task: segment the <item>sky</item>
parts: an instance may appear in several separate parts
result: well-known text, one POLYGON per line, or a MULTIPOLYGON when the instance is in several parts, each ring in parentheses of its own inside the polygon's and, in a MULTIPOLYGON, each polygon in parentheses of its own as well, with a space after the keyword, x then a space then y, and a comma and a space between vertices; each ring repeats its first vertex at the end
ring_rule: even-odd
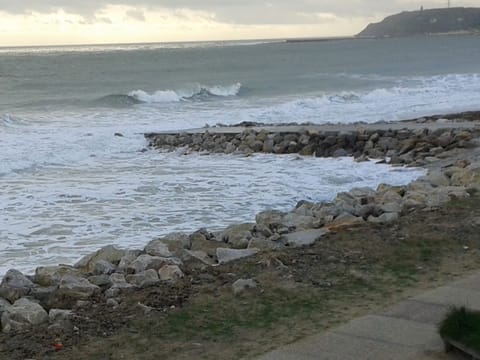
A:
MULTIPOLYGON (((424 1, 402 0, 240 0, 233 1, 225 0, 0 0, 0 46, 80 44, 223 40, 318 37, 354 35, 363 29, 368 23, 379 21, 388 15, 405 10, 418 10, 422 4, 426 8, 447 7, 447 0, 428 0, 424 1)), ((467 0, 461 1, 451 0, 452 6, 480 6, 480 0, 467 0)))

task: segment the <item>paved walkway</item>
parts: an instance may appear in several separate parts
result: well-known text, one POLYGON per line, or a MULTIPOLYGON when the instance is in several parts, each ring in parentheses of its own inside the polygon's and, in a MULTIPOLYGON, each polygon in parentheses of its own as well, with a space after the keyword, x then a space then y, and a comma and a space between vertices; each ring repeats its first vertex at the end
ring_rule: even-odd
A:
POLYGON ((480 310, 480 271, 476 274, 401 302, 378 314, 369 315, 353 320, 346 324, 321 334, 310 337, 261 356, 258 360, 368 360, 404 360, 465 359, 461 354, 455 353, 445 354, 442 341, 437 333, 437 325, 451 305, 465 305, 472 309, 480 310))

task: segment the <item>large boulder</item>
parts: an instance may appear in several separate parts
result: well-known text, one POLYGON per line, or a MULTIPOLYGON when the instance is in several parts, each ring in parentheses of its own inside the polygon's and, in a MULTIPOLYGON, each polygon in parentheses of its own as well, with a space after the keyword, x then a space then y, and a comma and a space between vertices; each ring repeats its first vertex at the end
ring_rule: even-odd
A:
POLYGON ((77 269, 71 266, 65 265, 60 265, 56 266, 48 266, 40 267, 36 268, 34 278, 35 283, 46 287, 54 285, 58 285, 61 279, 64 275, 81 276, 81 272, 77 269))
POLYGON ((164 265, 168 264, 173 265, 180 265, 183 263, 180 259, 173 257, 167 257, 169 258, 163 257, 153 256, 146 254, 141 255, 131 263, 128 265, 127 270, 128 273, 140 273, 150 269, 158 270, 164 265))
POLYGON ((220 235, 220 239, 226 243, 230 244, 234 248, 239 249, 243 249, 247 247, 252 237, 252 232, 254 228, 255 224, 247 223, 242 224, 232 225, 227 227, 220 235))
POLYGON ((34 283, 18 270, 12 269, 7 271, 0 284, 0 297, 2 297, 13 303, 13 302, 22 297, 29 294, 34 286, 34 283))
POLYGON ((105 296, 108 298, 113 298, 117 297, 126 289, 130 289, 135 287, 135 286, 127 282, 124 274, 116 273, 115 273, 110 276, 110 280, 113 284, 109 289, 105 291, 105 296))
POLYGON ((113 245, 109 245, 102 248, 91 254, 86 255, 73 266, 85 272, 93 272, 95 267, 95 263, 100 260, 104 260, 109 262, 115 265, 118 265, 121 259, 125 254, 125 249, 120 249, 113 245))
POLYGON ((174 254, 178 254, 184 249, 190 249, 191 244, 190 239, 188 234, 178 232, 172 233, 166 235, 161 238, 152 241, 159 241, 163 243, 167 244, 169 250, 174 254))
POLYGON ((259 249, 254 248, 244 249, 236 249, 222 248, 218 248, 216 253, 218 262, 220 264, 228 263, 229 262, 248 257, 252 256, 258 253, 259 249))
POLYGON ((455 186, 464 186, 470 188, 480 188, 480 167, 468 167, 470 168, 461 169, 453 174, 451 178, 451 184, 455 186))
POLYGON ((284 213, 280 211, 274 210, 268 210, 258 213, 256 216, 256 224, 264 226, 272 230, 274 230, 278 228, 279 227, 283 226, 282 224, 284 213))
POLYGON ((333 221, 329 224, 324 227, 329 231, 335 232, 338 231, 345 229, 362 225, 366 222, 364 220, 362 217, 358 217, 353 215, 349 213, 343 213, 340 215, 333 221))
POLYGON ((172 257, 173 255, 169 249, 168 244, 159 239, 152 241, 148 243, 144 250, 148 255, 162 257, 172 257))
POLYGON ((126 272, 129 265, 135 260, 142 254, 142 251, 138 250, 127 250, 120 260, 120 261, 117 267, 117 272, 126 272))
POLYGON ((131 274, 126 276, 126 281, 131 284, 135 285, 139 287, 145 287, 153 285, 159 282, 159 278, 156 270, 150 269, 143 272, 136 274, 131 274))
POLYGON ((186 267, 191 268, 204 268, 210 266, 214 264, 212 257, 208 255, 205 251, 200 250, 194 251, 196 250, 184 250, 181 255, 181 259, 184 263, 186 267))
POLYGON ((391 213, 385 213, 377 217, 371 216, 368 217, 368 222, 373 223, 380 224, 384 224, 393 222, 398 220, 399 218, 399 213, 393 212, 389 212, 391 213))
POLYGON ((10 308, 11 308, 11 303, 5 299, 1 298, 0 299, 0 319, 2 315, 2 314, 10 308))
POLYGON ((33 326, 48 322, 48 313, 37 303, 25 298, 21 298, 14 303, 9 309, 2 314, 1 320, 3 331, 7 333, 14 331, 23 331, 28 329, 33 326))
POLYGON ((308 246, 313 244, 322 237, 327 234, 327 231, 323 229, 316 229, 312 230, 308 230, 291 233, 284 235, 284 241, 287 246, 293 247, 297 247, 308 246))
POLYGON ((115 272, 117 267, 115 265, 108 261, 104 260, 99 260, 94 263, 93 274, 96 275, 109 275, 115 272))
POLYGON ((78 300, 87 300, 91 297, 100 293, 101 291, 100 287, 91 283, 87 279, 70 275, 65 275, 61 279, 57 290, 52 293, 49 299, 49 307, 51 308, 70 309, 78 300))
POLYGON ((184 277, 184 275, 180 268, 176 265, 164 265, 158 272, 161 281, 170 281, 174 282, 184 277))
POLYGON ((305 229, 309 229, 317 227, 318 223, 313 216, 304 215, 300 215, 295 212, 292 212, 287 214, 283 217, 282 222, 283 226, 289 229, 295 229, 300 230, 305 229))
POLYGON ((209 240, 205 235, 199 232, 195 232, 190 236, 191 242, 191 251, 202 251, 206 252, 210 256, 215 256, 216 250, 219 247, 225 247, 225 243, 213 240, 209 240))

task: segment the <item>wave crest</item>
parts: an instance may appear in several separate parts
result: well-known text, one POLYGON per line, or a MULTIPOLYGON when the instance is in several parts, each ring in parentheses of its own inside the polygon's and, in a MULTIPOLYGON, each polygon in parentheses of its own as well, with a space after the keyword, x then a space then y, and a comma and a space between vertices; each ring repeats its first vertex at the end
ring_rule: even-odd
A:
POLYGON ((190 89, 176 90, 159 90, 152 93, 149 93, 141 89, 130 92, 128 96, 142 103, 156 103, 175 102, 206 99, 210 97, 232 97, 238 95, 242 86, 239 82, 234 84, 225 86, 218 85, 212 86, 208 86, 197 84, 190 89))

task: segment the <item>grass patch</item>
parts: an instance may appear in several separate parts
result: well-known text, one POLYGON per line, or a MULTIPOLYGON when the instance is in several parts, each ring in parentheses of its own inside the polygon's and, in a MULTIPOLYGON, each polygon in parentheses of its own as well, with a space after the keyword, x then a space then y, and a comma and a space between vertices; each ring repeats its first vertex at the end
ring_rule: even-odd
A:
POLYGON ((453 307, 439 326, 439 332, 441 337, 459 342, 469 348, 478 352, 480 351, 480 312, 473 311, 469 310, 464 307, 453 307))
POLYGON ((165 333, 172 337, 200 337, 206 339, 230 338, 234 336, 237 328, 248 329, 270 329, 283 320, 298 317, 308 319, 313 312, 320 311, 325 308, 325 302, 322 298, 311 293, 299 294, 280 289, 273 289, 267 293, 259 294, 252 294, 247 297, 241 297, 226 296, 217 302, 215 298, 211 298, 208 302, 193 303, 168 315, 165 326, 165 333))

